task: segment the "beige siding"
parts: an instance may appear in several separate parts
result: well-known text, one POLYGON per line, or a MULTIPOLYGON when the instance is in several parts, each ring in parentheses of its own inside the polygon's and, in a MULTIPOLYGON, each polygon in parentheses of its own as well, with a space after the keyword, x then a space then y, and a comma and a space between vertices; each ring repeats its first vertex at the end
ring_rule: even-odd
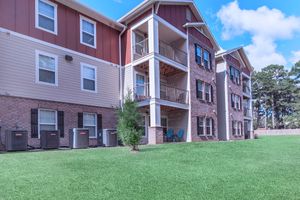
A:
POLYGON ((133 68, 132 66, 127 66, 129 67, 125 67, 124 72, 124 92, 125 96, 127 95, 128 91, 129 90, 133 90, 134 88, 133 89, 134 85, 134 80, 133 73, 134 75, 133 68))
POLYGON ((119 105, 119 71, 117 67, 105 62, 102 62, 85 57, 77 54, 73 54, 57 48, 47 46, 43 44, 10 34, 0 32, 0 44, 1 48, 0 59, 0 95, 6 95, 30 98, 63 102, 97 106, 106 107, 115 107, 119 105), (36 50, 37 50, 53 54, 58 56, 58 86, 52 86, 36 83, 36 63, 35 58, 36 50), (81 90, 81 62, 84 63, 95 66, 97 69, 97 93, 86 92, 81 90), (69 55, 73 57, 73 61, 69 62, 64 59, 65 55, 69 55))

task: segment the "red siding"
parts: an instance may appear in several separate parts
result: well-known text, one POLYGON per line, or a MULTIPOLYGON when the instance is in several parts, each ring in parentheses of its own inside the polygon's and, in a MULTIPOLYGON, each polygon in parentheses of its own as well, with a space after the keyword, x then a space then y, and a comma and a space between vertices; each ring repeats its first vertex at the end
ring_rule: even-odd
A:
MULTIPOLYGON (((182 26, 187 23, 186 16, 186 9, 191 9, 187 6, 179 5, 161 5, 159 8, 158 16, 159 16, 170 23, 171 24, 176 27, 180 30, 185 33, 186 31, 186 29, 182 26)), ((196 19, 194 15, 192 13, 192 22, 196 22, 196 19)))
POLYGON ((204 44, 206 45, 206 48, 210 48, 213 49, 213 45, 209 38, 204 35, 194 28, 190 28, 189 31, 190 29, 189 33, 195 37, 204 44))
POLYGON ((35 0, 0 0, 0 27, 1 27, 32 37, 76 51, 82 53, 102 59, 111 62, 118 64, 119 62, 119 48, 118 43, 119 35, 119 31, 112 28, 92 18, 92 20, 97 21, 97 49, 96 49, 80 44, 80 27, 79 25, 80 13, 62 4, 55 2, 58 6, 58 36, 39 29, 35 28, 35 0))

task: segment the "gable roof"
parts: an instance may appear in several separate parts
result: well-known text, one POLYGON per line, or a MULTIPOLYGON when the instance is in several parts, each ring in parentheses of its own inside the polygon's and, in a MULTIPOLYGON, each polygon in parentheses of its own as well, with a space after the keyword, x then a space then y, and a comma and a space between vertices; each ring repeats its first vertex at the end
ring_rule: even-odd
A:
POLYGON ((214 46, 216 50, 219 50, 220 48, 216 40, 210 30, 207 24, 196 5, 195 6, 194 0, 144 0, 143 2, 138 5, 126 14, 116 21, 120 22, 118 23, 125 23, 133 19, 140 14, 147 10, 147 8, 150 8, 153 4, 157 3, 159 5, 188 5, 197 19, 197 23, 188 23, 183 26, 186 27, 196 27, 200 25, 200 26, 204 27, 205 30, 208 37, 212 38, 213 42, 212 40, 214 46))
POLYGON ((240 56, 242 60, 242 61, 245 65, 250 71, 250 72, 254 71, 254 69, 250 62, 250 61, 247 55, 246 54, 246 53, 243 46, 239 47, 228 50, 220 52, 219 51, 216 55, 216 58, 221 58, 222 56, 231 54, 235 52, 237 52, 240 56))

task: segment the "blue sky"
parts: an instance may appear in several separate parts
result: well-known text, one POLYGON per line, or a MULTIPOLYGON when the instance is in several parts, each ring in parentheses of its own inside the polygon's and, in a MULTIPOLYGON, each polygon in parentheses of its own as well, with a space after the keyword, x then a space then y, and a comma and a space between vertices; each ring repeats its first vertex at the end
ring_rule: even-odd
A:
MULTIPOLYGON (((252 63, 257 70, 271 63, 278 64, 283 64, 289 67, 297 60, 300 60, 300 0, 194 0, 217 40, 220 46, 224 49, 228 49, 243 45, 246 46, 246 51, 252 63)), ((89 6, 103 14, 113 19, 118 19, 138 4, 143 0, 80 0, 80 2, 89 6)))

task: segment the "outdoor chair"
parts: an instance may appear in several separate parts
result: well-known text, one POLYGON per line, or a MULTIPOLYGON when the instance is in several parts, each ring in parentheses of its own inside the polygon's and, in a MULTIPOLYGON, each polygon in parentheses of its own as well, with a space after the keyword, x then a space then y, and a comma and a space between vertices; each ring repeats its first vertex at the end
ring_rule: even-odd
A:
POLYGON ((177 142, 181 142, 183 139, 184 134, 184 130, 182 129, 180 129, 177 134, 176 137, 177 142))
POLYGON ((175 138, 174 135, 174 130, 171 128, 167 130, 166 137, 166 141, 169 142, 173 142, 175 138))

